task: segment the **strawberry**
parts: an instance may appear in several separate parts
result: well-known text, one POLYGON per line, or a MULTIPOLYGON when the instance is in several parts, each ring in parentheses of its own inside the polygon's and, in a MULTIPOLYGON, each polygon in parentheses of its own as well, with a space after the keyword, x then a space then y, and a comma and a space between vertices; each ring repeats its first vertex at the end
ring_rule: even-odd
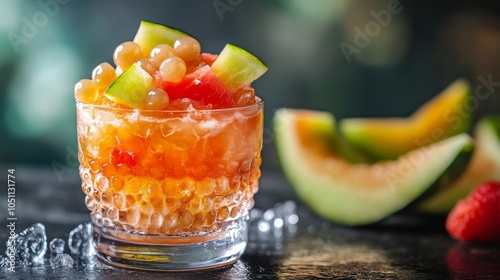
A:
POLYGON ((446 228, 449 234, 454 238, 463 241, 491 241, 500 240, 500 182, 488 182, 476 187, 468 197, 458 202, 448 216, 446 222, 446 228))

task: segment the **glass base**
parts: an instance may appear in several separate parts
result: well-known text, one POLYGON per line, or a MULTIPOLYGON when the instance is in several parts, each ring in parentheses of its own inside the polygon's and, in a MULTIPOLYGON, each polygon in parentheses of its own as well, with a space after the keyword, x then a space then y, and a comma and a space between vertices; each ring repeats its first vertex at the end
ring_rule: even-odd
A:
POLYGON ((187 236, 167 236, 127 233, 120 230, 111 229, 94 224, 94 237, 93 241, 99 258, 112 265, 126 268, 161 271, 182 271, 199 270, 219 268, 230 265, 236 262, 244 252, 247 242, 247 225, 245 217, 231 222, 225 230, 203 235, 187 236))

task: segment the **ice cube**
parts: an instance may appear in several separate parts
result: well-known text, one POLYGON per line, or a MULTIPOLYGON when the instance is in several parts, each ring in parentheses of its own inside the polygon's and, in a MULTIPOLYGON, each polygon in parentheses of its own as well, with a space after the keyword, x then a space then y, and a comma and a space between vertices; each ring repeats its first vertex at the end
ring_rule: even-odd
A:
POLYGON ((68 240, 68 246, 72 254, 81 257, 89 257, 91 256, 96 252, 92 244, 92 238, 93 228, 91 223, 87 222, 79 225, 74 229, 70 232, 68 240))
POLYGON ((59 238, 54 238, 50 243, 49 247, 51 254, 51 256, 55 256, 64 252, 65 242, 63 239, 59 238))
POLYGON ((278 203, 271 208, 266 210, 252 209, 249 214, 249 234, 248 251, 251 253, 270 255, 279 255, 283 248, 284 243, 295 235, 297 231, 297 224, 299 220, 299 216, 297 214, 297 208, 295 202, 291 201, 287 201, 283 203, 278 203))
POLYGON ((10 248, 14 248, 15 252, 16 258, 22 266, 26 266, 43 262, 43 259, 47 250, 47 239, 44 225, 40 223, 35 223, 30 227, 24 230, 18 234, 11 240, 7 240, 7 249, 6 254, 9 255, 10 248))
POLYGON ((58 254, 57 254, 53 257, 50 258, 50 264, 52 268, 69 267, 73 267, 74 263, 74 262, 73 258, 69 255, 64 253, 60 253, 58 254))

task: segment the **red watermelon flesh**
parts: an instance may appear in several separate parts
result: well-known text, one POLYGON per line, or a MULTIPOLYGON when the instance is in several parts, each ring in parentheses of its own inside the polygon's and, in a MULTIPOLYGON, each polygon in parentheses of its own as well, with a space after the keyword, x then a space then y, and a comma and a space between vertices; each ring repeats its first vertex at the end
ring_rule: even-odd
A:
POLYGON ((211 104, 213 109, 235 107, 236 103, 231 95, 226 88, 213 72, 208 64, 194 71, 185 75, 184 79, 178 83, 174 83, 162 81, 161 77, 158 72, 155 77, 160 87, 166 91, 169 96, 171 102, 184 98, 188 98, 194 101, 200 101, 204 104, 209 106, 211 104))

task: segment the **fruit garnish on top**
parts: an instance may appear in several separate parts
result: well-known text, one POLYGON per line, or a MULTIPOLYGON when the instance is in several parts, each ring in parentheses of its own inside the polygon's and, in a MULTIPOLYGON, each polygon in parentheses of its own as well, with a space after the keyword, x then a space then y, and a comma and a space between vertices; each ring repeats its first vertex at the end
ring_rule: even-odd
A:
POLYGON ((160 110, 175 110, 192 108, 197 109, 211 109, 226 108, 251 105, 259 102, 250 84, 267 71, 268 67, 256 57, 244 49, 228 44, 224 48, 219 55, 201 52, 201 45, 196 39, 182 31, 163 25, 146 21, 142 21, 133 41, 122 42, 114 51, 113 58, 116 68, 105 62, 97 66, 92 73, 92 79, 82 79, 75 86, 75 99, 81 102, 114 107, 160 110))

